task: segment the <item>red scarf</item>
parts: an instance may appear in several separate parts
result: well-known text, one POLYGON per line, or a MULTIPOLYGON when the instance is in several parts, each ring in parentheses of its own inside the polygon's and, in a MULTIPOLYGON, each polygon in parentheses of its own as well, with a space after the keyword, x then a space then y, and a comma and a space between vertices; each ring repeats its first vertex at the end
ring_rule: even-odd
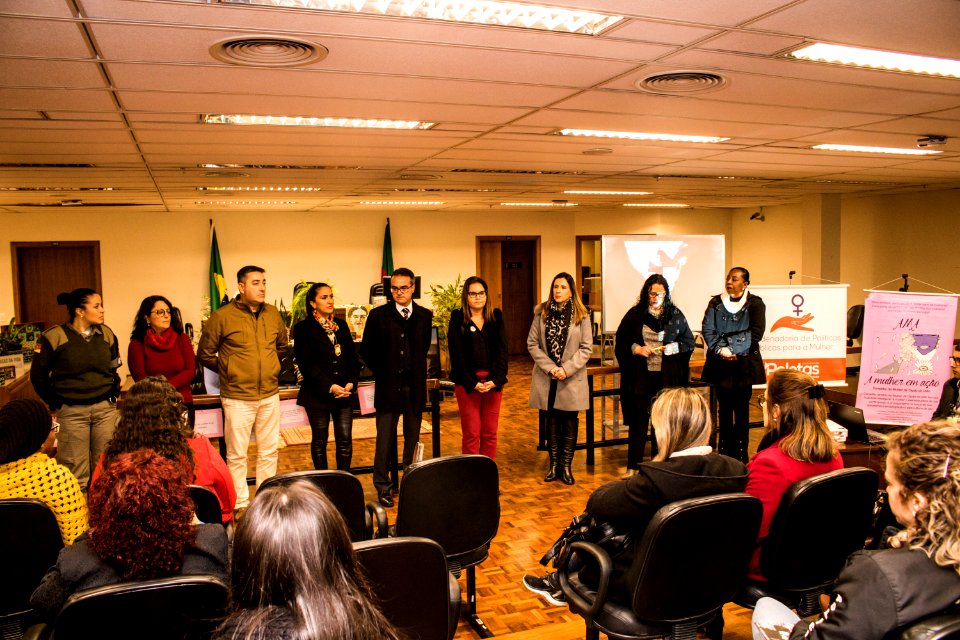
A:
POLYGON ((161 351, 168 351, 176 344, 179 334, 169 328, 162 333, 158 334, 152 330, 148 330, 144 335, 144 344, 154 350, 161 351))

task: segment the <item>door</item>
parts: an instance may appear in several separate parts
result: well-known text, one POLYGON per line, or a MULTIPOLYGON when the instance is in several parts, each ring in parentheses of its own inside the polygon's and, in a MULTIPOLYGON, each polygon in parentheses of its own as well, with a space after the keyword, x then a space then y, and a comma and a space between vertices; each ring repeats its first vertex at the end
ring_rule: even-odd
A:
POLYGON ((478 238, 478 273, 487 281, 491 299, 495 305, 501 308, 508 337, 508 352, 512 355, 527 354, 526 339, 533 316, 533 307, 538 303, 539 261, 539 237, 503 237, 499 238, 478 238))
POLYGON ((67 320, 66 308, 56 302, 57 294, 81 287, 88 287, 100 292, 101 288, 99 241, 81 241, 77 242, 11 242, 13 258, 14 304, 17 322, 43 322, 48 329, 67 320))

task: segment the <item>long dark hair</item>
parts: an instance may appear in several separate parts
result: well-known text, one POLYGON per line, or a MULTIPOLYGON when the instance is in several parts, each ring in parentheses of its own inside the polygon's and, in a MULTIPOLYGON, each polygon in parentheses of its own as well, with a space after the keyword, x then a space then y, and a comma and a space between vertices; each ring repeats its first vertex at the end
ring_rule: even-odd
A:
POLYGON ((271 487, 258 492, 237 528, 233 546, 231 577, 233 611, 222 628, 234 629, 233 638, 251 639, 271 637, 264 627, 280 609, 290 610, 294 628, 290 637, 317 640, 349 638, 357 640, 397 639, 396 631, 372 602, 371 591, 360 570, 345 523, 339 513, 322 492, 308 481, 297 481, 288 485, 271 487))
POLYGON ((151 313, 157 301, 162 302, 166 304, 171 314, 171 320, 170 329, 177 333, 183 333, 183 328, 179 314, 173 314, 174 307, 168 299, 161 295, 152 295, 143 299, 135 317, 134 326, 131 336, 131 340, 143 341, 145 334, 149 328, 149 324, 147 318, 151 313))
POLYGON ((487 283, 480 276, 471 276, 464 282, 461 293, 461 309, 463 312, 463 324, 467 326, 470 322, 470 317, 471 311, 468 303, 469 297, 468 295, 470 286, 474 284, 480 284, 487 296, 482 312, 484 322, 492 322, 494 319, 493 306, 490 302, 489 297, 489 291, 487 283))
POLYGON ((779 448, 787 455, 795 460, 806 462, 826 462, 834 459, 838 451, 837 446, 827 427, 827 402, 821 397, 811 397, 811 391, 818 385, 811 376, 803 372, 791 369, 778 369, 768 381, 766 393, 768 425, 771 433, 763 439, 769 442, 780 440, 779 448), (779 417, 774 417, 775 407, 779 407, 779 417))
POLYGON ((668 317, 672 302, 669 283, 663 275, 654 273, 645 280, 640 293, 637 299, 636 306, 640 307, 640 311, 646 311, 649 305, 649 292, 653 285, 658 284, 662 285, 665 290, 665 297, 663 305, 663 309, 664 317, 668 317))
POLYGON ((99 295, 97 291, 89 288, 77 288, 72 291, 59 293, 57 296, 57 304, 66 306, 68 316, 67 323, 72 322, 76 315, 76 310, 85 307, 92 295, 99 295))
POLYGON ((103 467, 107 466, 121 454, 145 448, 149 448, 178 465, 187 477, 188 481, 192 481, 194 460, 192 450, 186 439, 192 434, 185 418, 183 399, 173 386, 162 377, 151 376, 137 382, 125 393, 119 420, 113 436, 104 453, 103 467))
POLYGON ((196 532, 192 524, 194 508, 185 479, 178 466, 148 448, 120 455, 106 468, 89 489, 90 544, 97 555, 115 570, 122 580, 142 580, 175 575, 181 571, 185 550, 195 540, 196 532))

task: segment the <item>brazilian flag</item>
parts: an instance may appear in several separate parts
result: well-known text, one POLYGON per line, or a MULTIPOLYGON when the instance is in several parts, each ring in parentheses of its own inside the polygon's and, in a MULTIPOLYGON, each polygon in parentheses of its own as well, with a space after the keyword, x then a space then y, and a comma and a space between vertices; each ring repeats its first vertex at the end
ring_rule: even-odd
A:
POLYGON ((211 229, 212 233, 209 276, 210 276, 210 297, 211 313, 215 311, 220 307, 229 302, 217 239, 215 228, 211 221, 211 229))

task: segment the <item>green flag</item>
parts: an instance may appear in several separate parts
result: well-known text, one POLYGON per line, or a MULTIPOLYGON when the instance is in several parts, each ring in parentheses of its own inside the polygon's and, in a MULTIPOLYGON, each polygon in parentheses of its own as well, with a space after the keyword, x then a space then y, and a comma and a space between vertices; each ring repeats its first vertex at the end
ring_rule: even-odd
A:
POLYGON ((388 217, 384 234, 382 259, 381 270, 381 278, 391 276, 394 269, 393 265, 392 248, 390 229, 390 221, 388 217))
POLYGON ((229 302, 217 239, 215 228, 211 221, 211 229, 212 233, 209 274, 210 278, 210 301, 211 313, 215 311, 221 306, 229 302))

